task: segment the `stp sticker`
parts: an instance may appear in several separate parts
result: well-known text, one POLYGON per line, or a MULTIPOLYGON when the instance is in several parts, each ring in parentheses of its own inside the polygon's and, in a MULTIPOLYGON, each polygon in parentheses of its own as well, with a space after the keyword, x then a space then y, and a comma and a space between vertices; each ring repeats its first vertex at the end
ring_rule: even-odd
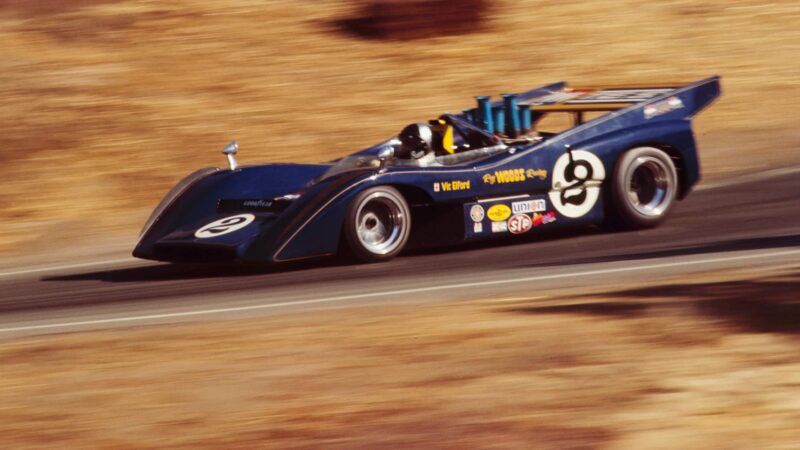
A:
POLYGON ((503 204, 496 204, 489 208, 487 212, 489 219, 496 222, 505 221, 511 214, 511 209, 507 206, 503 204))
POLYGON ((589 212, 596 203, 600 194, 600 186, 605 177, 605 171, 602 161, 591 152, 582 150, 571 151, 572 159, 567 152, 559 157, 554 166, 552 178, 552 189, 549 193, 549 199, 557 211, 565 217, 576 218, 583 216, 589 212))
POLYGON ((470 215, 471 219, 475 222, 480 222, 484 219, 485 215, 485 212, 483 207, 479 205, 473 205, 470 210, 470 215))
POLYGON ((532 228, 533 223, 531 219, 528 215, 524 214, 517 214, 508 219, 508 229, 511 233, 516 234, 520 234, 524 233, 528 231, 532 228))
POLYGON ((545 200, 541 199, 534 200, 530 200, 511 203, 513 214, 525 213, 529 213, 542 212, 546 210, 545 200))
POLYGON ((244 228, 255 220, 255 216, 251 214, 241 214, 238 215, 227 217, 210 223, 197 230, 194 235, 196 238, 203 239, 215 237, 231 233, 244 228))

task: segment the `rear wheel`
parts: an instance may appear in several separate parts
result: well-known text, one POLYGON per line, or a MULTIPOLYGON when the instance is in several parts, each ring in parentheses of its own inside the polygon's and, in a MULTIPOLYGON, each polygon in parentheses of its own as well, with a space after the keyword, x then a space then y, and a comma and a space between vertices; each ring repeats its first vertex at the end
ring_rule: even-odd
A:
POLYGON ((615 224, 627 228, 647 228, 656 226, 662 222, 670 212, 674 204, 678 188, 678 180, 676 168, 670 157, 662 150, 652 147, 637 147, 629 150, 622 155, 615 168, 611 189, 611 205, 615 224))
POLYGON ((411 226, 411 214, 407 203, 400 192, 390 186, 379 186, 362 191, 349 205, 344 225, 344 237, 351 253, 356 259, 365 262, 376 262, 389 260, 401 252, 409 238, 411 226))

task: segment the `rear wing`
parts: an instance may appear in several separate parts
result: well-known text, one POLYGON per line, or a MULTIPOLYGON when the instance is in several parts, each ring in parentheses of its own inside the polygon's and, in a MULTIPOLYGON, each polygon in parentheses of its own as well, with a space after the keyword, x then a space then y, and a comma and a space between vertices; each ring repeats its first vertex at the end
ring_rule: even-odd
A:
POLYGON ((612 87, 565 87, 556 92, 539 97, 533 98, 522 104, 527 104, 534 111, 546 112, 555 111, 577 112, 582 111, 613 111, 669 93, 678 89, 681 85, 674 84, 664 87, 640 86, 612 87))
POLYGON ((686 84, 676 83, 596 87, 578 86, 569 86, 564 82, 555 83, 518 94, 503 94, 503 100, 490 102, 488 97, 476 97, 479 107, 464 111, 463 115, 466 119, 491 133, 514 135, 525 132, 530 129, 535 118, 549 112, 571 112, 582 117, 582 112, 608 112, 626 109, 643 109, 643 119, 651 119, 662 116, 673 117, 670 113, 680 111, 681 118, 690 118, 710 104, 720 93, 719 75, 686 84))

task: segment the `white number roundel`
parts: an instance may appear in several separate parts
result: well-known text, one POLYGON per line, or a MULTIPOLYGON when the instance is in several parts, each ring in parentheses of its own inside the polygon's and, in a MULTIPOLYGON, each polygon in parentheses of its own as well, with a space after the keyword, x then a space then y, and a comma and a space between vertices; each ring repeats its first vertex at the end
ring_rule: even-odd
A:
POLYGON ((255 216, 251 214, 241 214, 238 215, 227 217, 210 223, 200 228, 194 234, 196 238, 202 239, 215 237, 234 232, 247 226, 255 220, 255 216))
POLYGON ((580 150, 572 151, 572 161, 569 155, 565 153, 558 158, 553 168, 552 183, 552 189, 549 193, 549 197, 556 210, 565 217, 578 218, 588 213, 597 202, 600 192, 600 184, 605 178, 605 170, 601 160, 591 152, 580 150))

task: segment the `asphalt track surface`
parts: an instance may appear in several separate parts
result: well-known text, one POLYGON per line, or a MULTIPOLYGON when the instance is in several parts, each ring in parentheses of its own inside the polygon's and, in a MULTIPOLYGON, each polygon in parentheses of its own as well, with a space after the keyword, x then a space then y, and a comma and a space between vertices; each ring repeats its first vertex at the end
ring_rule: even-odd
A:
POLYGON ((205 321, 291 311, 319 314, 323 321, 325 308, 368 304, 372 305, 477 299, 499 299, 518 296, 529 298, 544 297, 571 289, 610 287, 630 281, 644 281, 705 271, 759 267, 800 268, 800 170, 788 169, 732 180, 720 185, 702 186, 678 205, 667 222, 657 229, 627 232, 609 232, 590 228, 555 234, 544 233, 506 241, 416 252, 383 264, 351 265, 332 260, 272 267, 191 266, 117 261, 112 267, 80 266, 0 273, 0 338, 187 321, 205 321))

